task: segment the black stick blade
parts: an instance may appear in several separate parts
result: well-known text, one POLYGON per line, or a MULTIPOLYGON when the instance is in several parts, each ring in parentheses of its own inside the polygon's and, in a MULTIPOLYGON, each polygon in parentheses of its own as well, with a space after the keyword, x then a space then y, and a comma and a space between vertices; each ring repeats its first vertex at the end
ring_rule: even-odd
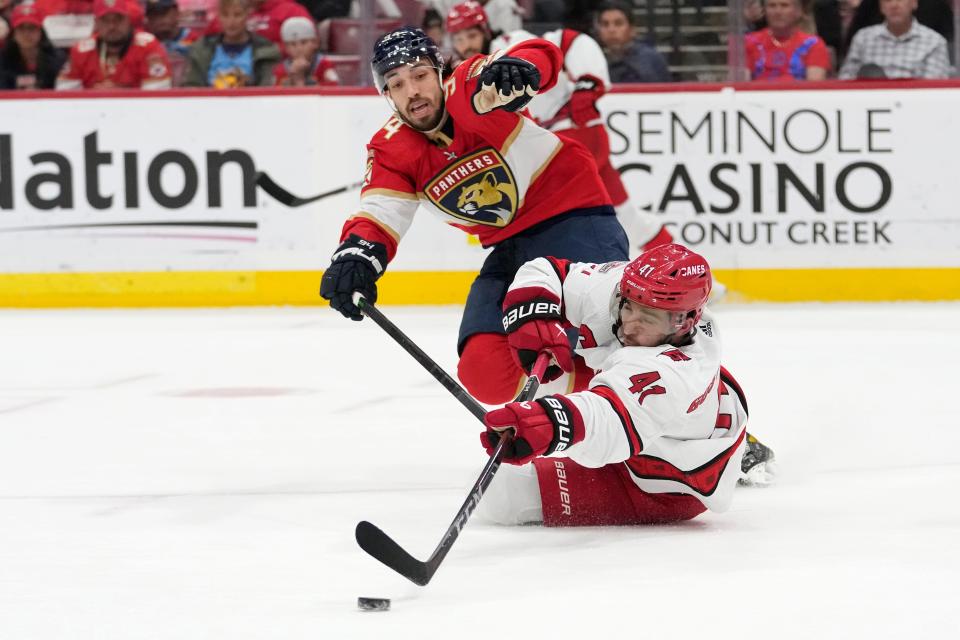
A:
POLYGON ((414 558, 380 529, 367 521, 361 521, 356 525, 355 536, 360 547, 370 555, 388 567, 420 586, 425 586, 431 580, 433 573, 428 564, 414 558))
POLYGON ((284 189, 271 179, 269 175, 263 172, 258 172, 256 178, 257 185, 273 198, 288 207, 292 207, 299 206, 302 200, 284 189))

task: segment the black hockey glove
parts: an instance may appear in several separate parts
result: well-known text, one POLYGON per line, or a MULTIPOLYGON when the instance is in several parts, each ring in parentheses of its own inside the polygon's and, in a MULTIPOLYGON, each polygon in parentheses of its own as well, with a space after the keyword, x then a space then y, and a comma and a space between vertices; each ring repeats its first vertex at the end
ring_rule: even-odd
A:
POLYGON ((506 56, 495 60, 482 70, 472 101, 475 111, 482 115, 500 107, 512 112, 522 110, 536 94, 540 87, 540 73, 535 65, 523 59, 506 56))
POLYGON ((376 281, 384 271, 387 263, 387 248, 381 243, 368 241, 354 234, 350 234, 333 255, 331 264, 322 277, 320 295, 330 301, 330 305, 346 317, 356 321, 363 320, 363 315, 352 299, 354 292, 360 292, 371 304, 377 300, 376 281))

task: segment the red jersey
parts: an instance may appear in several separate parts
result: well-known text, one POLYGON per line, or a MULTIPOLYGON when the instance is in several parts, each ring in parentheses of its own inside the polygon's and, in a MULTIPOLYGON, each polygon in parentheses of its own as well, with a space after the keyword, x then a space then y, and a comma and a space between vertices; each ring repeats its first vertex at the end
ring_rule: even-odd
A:
MULTIPOLYGON (((361 193, 360 211, 344 224, 342 239, 354 233, 368 240, 385 243, 391 260, 399 241, 409 227, 420 205, 450 224, 478 237, 484 246, 492 246, 546 220, 572 210, 610 206, 610 200, 602 184, 590 152, 577 142, 566 140, 538 126, 532 119, 501 109, 478 115, 471 102, 482 68, 493 57, 478 55, 459 65, 445 85, 447 120, 438 132, 429 137, 407 125, 394 115, 368 144, 367 174, 361 193)), ((539 38, 515 45, 506 54, 532 62, 540 70, 542 92, 553 88, 564 61, 558 47, 539 38)))
POLYGON ((61 71, 56 83, 56 89, 90 89, 107 80, 112 81, 116 87, 150 89, 166 89, 171 87, 171 69, 165 48, 151 33, 135 31, 128 45, 116 61, 107 60, 102 53, 103 47, 96 37, 87 38, 78 42, 70 49, 69 58, 61 71))
POLYGON ((295 16, 308 18, 313 21, 312 16, 303 6, 291 0, 266 0, 261 4, 253 8, 253 11, 247 21, 247 29, 272 41, 282 48, 282 39, 280 33, 281 26, 286 19, 295 16))
POLYGON ((770 80, 779 81, 806 80, 807 67, 818 67, 829 70, 830 64, 829 54, 823 39, 797 30, 789 39, 782 41, 773 37, 771 30, 767 28, 747 35, 745 40, 747 64, 752 80, 770 80))
MULTIPOLYGON (((329 59, 322 54, 318 53, 315 57, 312 70, 308 74, 306 79, 308 85, 327 86, 337 86, 339 83, 339 77, 335 67, 329 59)), ((274 72, 276 85, 281 86, 289 83, 289 65, 292 60, 288 58, 281 63, 277 65, 274 72)))

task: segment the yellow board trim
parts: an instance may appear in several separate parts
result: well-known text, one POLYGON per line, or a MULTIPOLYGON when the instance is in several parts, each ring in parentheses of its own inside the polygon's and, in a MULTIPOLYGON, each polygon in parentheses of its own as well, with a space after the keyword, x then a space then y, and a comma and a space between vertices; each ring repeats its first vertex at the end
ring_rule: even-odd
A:
MULTIPOLYGON (((262 305, 325 305, 318 295, 321 271, 266 271, 262 272, 169 272, 0 274, 0 307, 19 308, 119 307, 208 307, 262 305)), ((735 301, 801 302, 939 300, 960 300, 960 268, 887 269, 819 269, 719 270, 714 273, 728 288, 728 300, 735 301)), ((379 303, 393 305, 462 304, 477 273, 470 271, 451 272, 387 272, 379 283, 379 303)))

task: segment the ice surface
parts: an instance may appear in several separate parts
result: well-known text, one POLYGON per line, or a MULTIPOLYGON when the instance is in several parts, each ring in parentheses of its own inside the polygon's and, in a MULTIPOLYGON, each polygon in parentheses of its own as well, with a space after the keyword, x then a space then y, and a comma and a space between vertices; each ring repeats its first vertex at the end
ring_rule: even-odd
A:
MULTIPOLYGON (((5 311, 0 321, 0 639, 30 640, 441 638, 689 638, 959 638, 958 585, 960 578, 960 422, 957 418, 960 304, 719 306, 729 368, 744 386, 751 409, 751 431, 776 449, 783 477, 775 488, 738 490, 731 512, 705 515, 682 526, 578 529, 508 528, 471 522, 429 586, 417 588, 364 554, 352 539, 356 521, 370 519, 421 559, 430 554, 483 463, 476 421, 372 322, 352 323, 325 309, 170 311, 5 311), (363 613, 356 609, 357 596, 392 598, 391 612, 363 613)), ((386 313, 451 372, 459 308, 384 308, 386 313)))

